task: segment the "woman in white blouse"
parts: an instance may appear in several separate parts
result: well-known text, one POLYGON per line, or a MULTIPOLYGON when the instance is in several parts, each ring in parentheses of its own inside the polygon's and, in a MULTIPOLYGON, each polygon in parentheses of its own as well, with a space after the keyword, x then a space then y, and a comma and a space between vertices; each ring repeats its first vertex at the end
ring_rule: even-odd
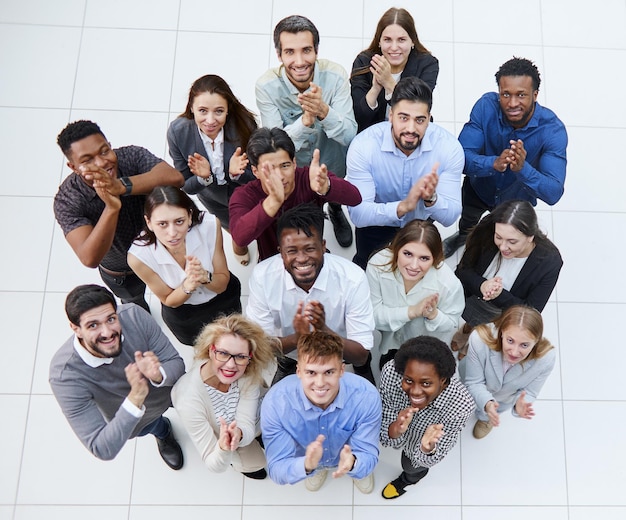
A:
POLYGON ((188 195, 177 187, 156 187, 147 197, 144 210, 145 229, 129 249, 128 264, 162 303, 162 317, 167 326, 181 343, 191 346, 202 328, 220 315, 241 312, 241 285, 238 279, 229 272, 223 248, 220 221, 209 213, 200 212, 188 195))
POLYGON ((464 297, 461 283, 444 261, 441 237, 435 225, 428 221, 414 220, 398 231, 390 245, 372 256, 367 265, 366 272, 370 287, 376 327, 381 332, 382 338, 379 348, 381 354, 380 367, 392 359, 399 346, 409 339, 421 335, 434 336, 448 344, 458 325, 458 321, 464 307, 464 297))
POLYGON ((478 439, 485 437, 494 427, 500 424, 499 414, 511 408, 513 416, 530 419, 535 415, 532 403, 537 397, 547 378, 554 367, 556 357, 555 350, 548 340, 543 337, 543 322, 540 313, 534 309, 520 304, 507 308, 494 323, 483 324, 476 327, 469 337, 469 352, 459 365, 460 377, 472 395, 476 403, 478 420, 473 431, 474 437, 478 439))
POLYGON ((195 362, 191 369, 177 381, 172 391, 172 400, 177 412, 208 469, 214 472, 224 472, 229 465, 249 478, 263 479, 267 476, 264 452, 256 439, 260 434, 258 411, 261 398, 265 393, 275 365, 275 357, 271 342, 260 327, 237 314, 219 319, 203 329, 195 344, 195 362))

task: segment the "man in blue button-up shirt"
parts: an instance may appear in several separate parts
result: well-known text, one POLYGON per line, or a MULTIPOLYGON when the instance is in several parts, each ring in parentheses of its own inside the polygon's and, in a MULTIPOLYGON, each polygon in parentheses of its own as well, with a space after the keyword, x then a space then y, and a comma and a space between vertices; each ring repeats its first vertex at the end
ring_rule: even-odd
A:
POLYGON ((261 425, 270 478, 278 484, 294 484, 306 478, 305 486, 311 491, 317 491, 325 481, 329 468, 333 469, 332 478, 338 478, 346 474, 354 479, 355 484, 362 493, 370 493, 374 488, 373 470, 378 461, 379 449, 378 439, 381 422, 381 402, 376 388, 364 378, 344 372, 342 339, 333 333, 319 331, 300 337, 298 343, 298 363, 297 374, 286 377, 272 387, 264 399, 261 410, 261 425))
POLYGON ((502 65, 496 75, 499 91, 484 94, 473 107, 470 116, 459 137, 465 153, 465 178, 462 189, 462 211, 459 223, 459 232, 444 241, 444 253, 447 258, 464 244, 470 229, 477 224, 483 213, 508 200, 526 200, 536 205, 538 198, 553 206, 563 195, 566 170, 566 150, 568 139, 565 127, 554 113, 536 102, 540 83, 539 71, 532 61, 521 58, 513 58, 502 65))

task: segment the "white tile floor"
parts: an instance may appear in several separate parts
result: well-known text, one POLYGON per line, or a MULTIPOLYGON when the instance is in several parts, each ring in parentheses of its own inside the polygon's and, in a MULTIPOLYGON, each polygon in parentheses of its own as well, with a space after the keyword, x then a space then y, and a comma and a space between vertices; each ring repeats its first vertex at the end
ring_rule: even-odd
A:
MULTIPOLYGON (((476 98, 494 87, 493 73, 513 54, 535 59, 543 75, 539 101, 557 112, 568 128, 570 139, 566 194, 556 207, 537 206, 542 224, 561 250, 566 264, 545 314, 547 336, 559 347, 559 364, 546 385, 533 422, 504 417, 502 427, 480 442, 466 430, 457 448, 419 485, 393 504, 380 499, 380 488, 399 472, 399 454, 385 449, 376 472, 377 492, 364 497, 344 478, 312 495, 301 485, 280 487, 268 481, 252 482, 233 472, 214 476, 204 469, 187 436, 179 434, 187 458, 184 470, 174 473, 161 462, 151 438, 130 442, 113 462, 101 462, 92 457, 74 437, 51 394, 47 381, 48 360, 70 333, 62 308, 65 294, 77 284, 100 281, 96 273, 80 265, 53 219, 52 198, 60 181, 68 172, 54 139, 68 121, 87 117, 99 122, 114 145, 139 144, 166 158, 165 133, 169 120, 184 109, 187 89, 194 78, 209 72, 224 76, 244 103, 254 110, 254 80, 276 61, 269 34, 281 17, 298 12, 313 19, 321 33, 320 56, 336 60, 349 69, 354 55, 369 42, 380 14, 395 2, 376 0, 237 0, 0 0, 0 144, 4 165, 0 190, 0 219, 7 239, 0 260, 0 327, 3 333, 3 361, 0 365, 0 519, 203 519, 317 519, 324 514, 333 519, 430 518, 456 520, 527 519, 614 520, 626 518, 626 390, 615 333, 626 311, 626 284, 615 234, 626 227, 625 173, 620 155, 626 138, 626 111, 622 93, 626 77, 626 0, 531 0, 516 5, 495 0, 404 1, 404 5, 415 15, 422 40, 440 60, 441 70, 432 111, 437 122, 458 134, 476 98)), ((250 269, 231 265, 246 287, 250 269)), ((327 232, 332 251, 351 256, 352 251, 342 251, 327 232)))

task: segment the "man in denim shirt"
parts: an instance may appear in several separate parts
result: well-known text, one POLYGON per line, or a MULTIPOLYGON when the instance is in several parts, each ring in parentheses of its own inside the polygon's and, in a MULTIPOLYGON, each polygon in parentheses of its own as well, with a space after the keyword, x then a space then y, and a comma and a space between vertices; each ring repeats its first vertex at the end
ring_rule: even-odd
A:
MULTIPOLYGON (((256 98, 263 126, 283 128, 295 142, 297 166, 310 165, 315 148, 320 150, 320 161, 337 176, 343 178, 346 170, 345 161, 348 146, 356 134, 357 126, 353 112, 350 88, 346 72, 339 64, 326 60, 318 60, 319 32, 313 23, 305 17, 293 15, 280 21, 274 29, 274 43, 281 66, 269 70, 259 78, 256 84, 256 98)), ((352 231, 340 205, 336 203, 329 203, 329 211, 338 243, 344 248, 352 244, 352 231)))
POLYGON ((536 102, 540 83, 539 71, 531 60, 515 57, 502 65, 495 76, 500 91, 486 93, 475 104, 459 138, 465 153, 465 177, 462 189, 462 210, 458 232, 444 241, 444 255, 449 257, 464 244, 471 228, 477 224, 483 213, 508 200, 525 200, 536 206, 538 198, 550 205, 556 204, 563 194, 566 171, 566 150, 568 139, 565 127, 554 113, 536 102))

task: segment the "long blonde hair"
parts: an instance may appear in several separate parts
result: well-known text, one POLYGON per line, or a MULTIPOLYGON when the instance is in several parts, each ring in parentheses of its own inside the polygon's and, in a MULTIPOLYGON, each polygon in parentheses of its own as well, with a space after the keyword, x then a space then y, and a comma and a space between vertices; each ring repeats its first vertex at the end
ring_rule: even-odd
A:
POLYGON ((515 305, 505 310, 494 322, 496 335, 489 324, 481 324, 476 327, 476 331, 483 342, 492 350, 498 352, 502 351, 502 332, 512 326, 517 326, 528 333, 536 342, 536 343, 529 355, 520 363, 523 363, 528 360, 541 358, 550 350, 555 347, 543 336, 543 321, 540 313, 532 307, 521 305, 515 305))

